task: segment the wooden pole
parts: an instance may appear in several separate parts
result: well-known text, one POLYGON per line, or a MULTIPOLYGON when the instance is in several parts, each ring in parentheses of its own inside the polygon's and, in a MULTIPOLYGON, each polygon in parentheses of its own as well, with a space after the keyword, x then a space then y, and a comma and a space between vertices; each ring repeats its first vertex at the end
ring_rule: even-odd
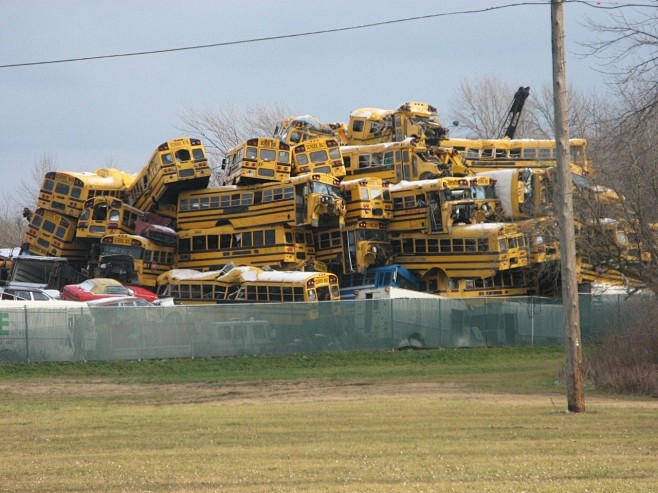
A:
POLYGON ((560 235, 562 299, 563 303, 563 319, 565 344, 568 411, 578 413, 585 412, 584 393, 582 371, 582 351, 580 333, 575 235, 569 148, 569 129, 563 16, 563 0, 551 0, 553 78, 554 106, 559 196, 558 213, 560 235))

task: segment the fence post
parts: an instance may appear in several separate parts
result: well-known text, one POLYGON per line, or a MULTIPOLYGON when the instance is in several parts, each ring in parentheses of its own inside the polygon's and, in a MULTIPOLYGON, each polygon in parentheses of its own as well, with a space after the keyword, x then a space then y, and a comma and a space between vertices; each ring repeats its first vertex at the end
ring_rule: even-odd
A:
POLYGON ((29 342, 28 317, 28 309, 27 305, 24 305, 24 313, 25 331, 26 353, 26 362, 29 363, 30 361, 29 342))
POLYGON ((188 306, 185 306, 185 324, 187 329, 188 339, 190 346, 190 350, 191 356, 194 360, 195 356, 195 347, 196 327, 192 327, 192 325, 189 312, 190 310, 188 306))
MULTIPOLYGON (((395 331, 394 326, 394 303, 395 299, 393 298, 389 298, 390 305, 389 314, 390 319, 391 335, 391 340, 395 341, 394 340, 395 331)), ((373 303, 372 300, 371 303, 373 303)))
POLYGON ((534 329, 535 311, 534 296, 531 296, 531 308, 530 312, 531 322, 531 346, 534 346, 534 329))

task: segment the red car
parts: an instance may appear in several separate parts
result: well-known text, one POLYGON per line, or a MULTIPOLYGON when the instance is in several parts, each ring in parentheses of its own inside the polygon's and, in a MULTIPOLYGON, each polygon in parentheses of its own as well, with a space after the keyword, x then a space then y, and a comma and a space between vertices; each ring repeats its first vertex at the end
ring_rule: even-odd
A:
POLYGON ((136 296, 152 303, 158 300, 157 295, 147 289, 136 286, 123 286, 120 282, 113 279, 105 278, 97 278, 87 280, 79 284, 65 285, 61 292, 61 299, 71 301, 80 301, 84 302, 97 299, 121 296, 136 296))

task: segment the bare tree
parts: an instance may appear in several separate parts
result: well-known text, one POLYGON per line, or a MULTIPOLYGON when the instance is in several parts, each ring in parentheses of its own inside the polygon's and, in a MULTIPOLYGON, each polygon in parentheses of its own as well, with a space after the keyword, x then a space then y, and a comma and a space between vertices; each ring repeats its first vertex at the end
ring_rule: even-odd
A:
POLYGON ((600 118, 599 143, 593 150, 597 166, 597 180, 614 189, 616 193, 616 219, 621 220, 631 231, 630 246, 640 246, 629 256, 627 249, 614 246, 605 251, 612 258, 617 251, 621 273, 642 280, 649 288, 658 294, 658 168, 656 164, 658 160, 658 7, 646 6, 647 10, 639 10, 639 6, 634 9, 624 9, 613 12, 605 23, 589 21, 589 27, 600 35, 600 39, 585 45, 589 56, 599 57, 611 88, 616 92, 615 104, 607 107, 608 118, 600 118))
MULTIPOLYGON (((451 116, 450 120, 459 121, 459 126, 456 132, 467 138, 497 138, 501 132, 501 127, 505 119, 518 86, 504 81, 494 76, 485 76, 472 81, 467 79, 461 81, 458 94, 452 101, 450 105, 451 116)), ((529 127, 530 123, 526 110, 521 115, 518 126, 517 134, 524 137, 528 137, 532 134, 529 127)))
POLYGON ((244 107, 237 107, 228 105, 215 109, 199 109, 187 106, 178 115, 182 123, 179 130, 202 139, 206 147, 215 177, 221 176, 220 164, 223 157, 229 149, 252 137, 272 137, 276 123, 294 114, 289 108, 282 104, 276 104, 269 106, 252 104, 244 107))
POLYGON ((622 104, 617 113, 617 118, 610 121, 603 139, 608 143, 605 152, 601 152, 597 175, 597 180, 615 190, 613 201, 604 195, 604 207, 600 207, 592 216, 598 222, 610 218, 617 219, 629 228, 629 248, 639 247, 636 253, 630 256, 627 247, 610 244, 605 252, 611 258, 617 258, 621 273, 641 280, 650 288, 658 294, 658 166, 658 111, 633 113, 632 106, 622 104), (609 207, 611 201, 614 208, 609 207))
POLYGON ((13 201, 21 207, 26 207, 35 210, 40 188, 43 180, 46 173, 57 170, 56 157, 50 152, 44 154, 39 158, 35 160, 28 179, 22 179, 18 187, 13 201))
POLYGON ((611 84, 615 86, 623 99, 633 102, 622 116, 624 118, 632 114, 641 115, 652 113, 658 104, 658 7, 646 5, 644 11, 638 8, 613 11, 607 22, 588 21, 589 27, 600 35, 600 40, 583 45, 588 51, 587 55, 599 57, 611 84))
MULTIPOLYGON (((596 93, 584 93, 570 86, 568 90, 569 100, 569 116, 570 136, 578 138, 584 138, 596 141, 602 122, 609 118, 609 105, 605 99, 596 93)), ((553 99, 553 90, 550 84, 545 84, 532 93, 533 97, 528 102, 527 109, 528 114, 527 118, 531 121, 529 127, 533 129, 534 138, 554 138, 555 133, 553 99)))
POLYGON ((28 222, 21 211, 21 207, 16 204, 15 200, 5 197, 0 200, 1 205, 0 208, 0 231, 2 231, 0 238, 0 248, 8 248, 20 246, 27 226, 28 222))
MULTIPOLYGON (((474 81, 464 80, 460 85, 459 93, 452 103, 451 107, 453 119, 459 121, 459 133, 466 133, 465 137, 476 138, 497 138, 501 132, 501 125, 507 115, 516 88, 512 84, 495 77, 482 77, 474 81)), ((555 134, 552 85, 547 83, 537 89, 531 88, 529 96, 520 117, 516 138, 532 138, 553 139, 555 134)), ((604 99, 597 94, 586 94, 569 86, 569 113, 571 136, 596 140, 599 123, 608 117, 606 109, 607 105, 604 99)))

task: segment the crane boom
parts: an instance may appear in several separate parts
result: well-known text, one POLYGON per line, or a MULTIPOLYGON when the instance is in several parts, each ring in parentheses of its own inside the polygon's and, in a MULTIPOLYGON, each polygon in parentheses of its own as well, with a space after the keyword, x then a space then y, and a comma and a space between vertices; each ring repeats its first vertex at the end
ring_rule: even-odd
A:
POLYGON ((506 118, 501 127, 501 131, 498 138, 508 138, 513 139, 517 128, 519 119, 525 102, 529 95, 530 88, 521 86, 516 92, 506 118))

